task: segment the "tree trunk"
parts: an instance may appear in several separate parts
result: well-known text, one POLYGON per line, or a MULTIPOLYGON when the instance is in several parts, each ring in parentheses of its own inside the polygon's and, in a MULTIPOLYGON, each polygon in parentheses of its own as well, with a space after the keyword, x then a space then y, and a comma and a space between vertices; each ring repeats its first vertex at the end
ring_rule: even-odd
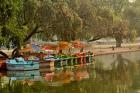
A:
POLYGON ((121 47, 122 42, 122 38, 120 37, 115 37, 116 43, 116 47, 121 47))
POLYGON ((33 30, 24 40, 24 42, 28 41, 33 35, 37 33, 37 31, 40 26, 36 26, 33 30))
POLYGON ((116 47, 121 47, 121 43, 117 41, 116 42, 116 47))
POLYGON ((20 55, 19 48, 15 48, 12 52, 12 58, 19 57, 20 55))
POLYGON ((104 37, 102 36, 96 36, 94 37, 90 40, 87 41, 90 42, 98 40, 104 37))
MULTIPOLYGON (((16 44, 17 49, 16 47, 12 52, 12 58, 18 57, 21 56, 19 51, 21 48, 20 42, 17 41, 16 44)), ((27 42, 36 32, 37 34, 37 31, 39 27, 40 26, 36 26, 33 30, 24 40, 24 42, 27 42)))

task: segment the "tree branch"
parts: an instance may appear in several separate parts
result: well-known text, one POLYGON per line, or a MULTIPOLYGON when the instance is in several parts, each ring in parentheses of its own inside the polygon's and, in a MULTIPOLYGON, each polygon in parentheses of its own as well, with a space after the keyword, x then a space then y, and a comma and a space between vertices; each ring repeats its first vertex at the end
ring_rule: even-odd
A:
POLYGON ((96 36, 94 37, 90 40, 87 41, 90 42, 98 40, 104 37, 102 36, 96 36))
POLYGON ((38 32, 38 28, 41 27, 37 25, 32 31, 24 40, 24 42, 28 41, 34 34, 38 33, 37 30, 38 32))

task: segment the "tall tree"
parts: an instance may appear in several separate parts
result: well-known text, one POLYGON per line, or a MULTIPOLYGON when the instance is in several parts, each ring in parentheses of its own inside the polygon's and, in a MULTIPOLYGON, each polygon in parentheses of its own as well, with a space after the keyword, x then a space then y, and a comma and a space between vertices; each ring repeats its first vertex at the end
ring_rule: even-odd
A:
POLYGON ((126 34, 126 31, 128 31, 128 21, 127 23, 123 17, 124 10, 125 10, 128 4, 128 0, 99 0, 101 1, 96 0, 92 0, 94 6, 96 6, 99 11, 100 12, 97 12, 98 19, 99 18, 101 19, 97 22, 95 23, 103 23, 101 24, 100 24, 98 28, 95 30, 98 32, 100 32, 100 35, 96 34, 97 39, 94 39, 94 38, 91 40, 90 41, 96 40, 101 38, 110 36, 115 38, 116 40, 116 47, 121 47, 121 43, 123 42, 123 39, 126 34), (98 36, 101 35, 100 37, 98 36), (101 20, 103 21, 100 21, 101 20), (98 30, 100 31, 97 31, 98 30))
POLYGON ((66 41, 75 40, 76 36, 76 33, 79 32, 82 27, 82 21, 81 19, 76 12, 71 9, 70 8, 66 2, 62 0, 51 0, 53 1, 44 0, 43 2, 42 0, 40 7, 38 11, 39 11, 38 15, 40 18, 38 19, 36 19, 42 23, 42 29, 47 31, 45 31, 45 33, 50 35, 51 36, 52 36, 56 35, 59 41, 60 40, 66 41))
POLYGON ((135 0, 135 2, 131 2, 129 5, 129 7, 127 7, 127 8, 124 12, 124 17, 128 20, 130 24, 129 29, 130 27, 130 34, 131 32, 132 31, 136 30, 136 31, 140 36, 140 25, 139 27, 140 21, 140 17, 139 19, 140 15, 140 10, 139 12, 140 6, 140 0, 135 0))
POLYGON ((21 26, 18 24, 17 17, 19 15, 17 15, 20 10, 21 10, 22 6, 22 1, 20 0, 1 0, 0 3, 1 1, 0 6, 0 15, 1 13, 0 18, 0 34, 1 36, 0 45, 4 45, 4 46, 8 47, 11 45, 9 44, 17 45, 19 48, 20 43, 22 42, 24 37, 25 35, 26 30, 27 30, 25 26, 21 26), (17 42, 17 41, 21 41, 21 42, 17 42))

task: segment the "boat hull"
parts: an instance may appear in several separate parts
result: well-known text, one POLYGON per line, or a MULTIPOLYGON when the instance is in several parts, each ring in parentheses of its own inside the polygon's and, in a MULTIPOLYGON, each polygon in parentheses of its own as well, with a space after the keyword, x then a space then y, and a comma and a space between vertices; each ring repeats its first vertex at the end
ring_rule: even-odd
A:
POLYGON ((41 61, 40 64, 40 68, 47 68, 54 67, 54 61, 41 61))
POLYGON ((14 71, 19 70, 17 71, 22 71, 35 70, 39 69, 39 63, 32 62, 34 63, 32 64, 12 64, 8 63, 6 64, 7 70, 9 70, 12 71, 10 70, 14 71))

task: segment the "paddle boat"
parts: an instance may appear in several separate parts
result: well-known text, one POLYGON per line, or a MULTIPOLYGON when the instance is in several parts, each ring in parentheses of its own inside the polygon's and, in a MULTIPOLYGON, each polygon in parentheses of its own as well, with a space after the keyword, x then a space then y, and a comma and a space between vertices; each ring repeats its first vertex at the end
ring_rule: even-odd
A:
POLYGON ((39 62, 27 61, 23 60, 25 59, 21 57, 17 57, 19 58, 11 59, 6 60, 6 66, 7 70, 14 70, 14 71, 18 70, 22 71, 27 70, 35 70, 39 69, 39 62))
POLYGON ((50 55, 51 56, 45 55, 41 57, 39 56, 30 55, 32 56, 29 56, 25 58, 27 61, 31 61, 35 62, 35 61, 39 62, 40 69, 41 68, 43 68, 54 67, 54 62, 55 58, 54 57, 50 55))
POLYGON ((28 61, 36 61, 40 63, 40 68, 56 67, 70 66, 82 64, 92 63, 94 59, 93 60, 93 56, 94 56, 92 52, 79 52, 81 53, 70 54, 72 55, 64 54, 59 54, 61 55, 57 54, 51 55, 49 53, 49 55, 42 53, 38 53, 28 56, 27 55, 25 59, 28 61))
POLYGON ((7 59, 3 58, 0 58, 0 70, 5 70, 6 68, 6 64, 5 60, 7 59))
POLYGON ((71 66, 83 64, 92 63, 94 60, 93 56, 94 57, 93 53, 89 52, 85 52, 87 53, 78 53, 70 55, 63 55, 57 56, 55 57, 59 59, 55 60, 55 67, 56 67, 71 66))
POLYGON ((28 56, 30 57, 26 57, 25 60, 32 61, 40 61, 40 58, 36 56, 28 56))

